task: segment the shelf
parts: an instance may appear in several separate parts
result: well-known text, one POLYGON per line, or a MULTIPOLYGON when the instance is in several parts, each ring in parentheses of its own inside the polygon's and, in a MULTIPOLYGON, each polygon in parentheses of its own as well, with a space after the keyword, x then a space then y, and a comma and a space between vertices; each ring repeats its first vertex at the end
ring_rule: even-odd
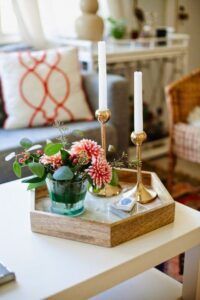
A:
POLYGON ((94 297, 90 298, 90 300, 133 300, 174 300, 181 299, 182 288, 182 284, 163 273, 154 268, 143 273, 112 288, 94 297))
MULTIPOLYGON (((145 160, 154 159, 154 158, 162 156, 168 153, 169 149, 169 138, 163 138, 150 142, 145 142, 142 148, 142 158, 145 160)), ((136 150, 135 146, 131 146, 129 149, 129 156, 131 157, 135 156, 135 152, 136 150)))

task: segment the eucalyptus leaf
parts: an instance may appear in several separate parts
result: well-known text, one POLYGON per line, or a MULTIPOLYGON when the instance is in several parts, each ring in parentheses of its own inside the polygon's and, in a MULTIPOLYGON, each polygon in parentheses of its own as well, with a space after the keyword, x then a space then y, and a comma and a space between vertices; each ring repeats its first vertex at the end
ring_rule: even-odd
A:
POLYGON ((53 173, 53 178, 56 180, 70 180, 72 179, 74 175, 70 168, 67 166, 63 166, 61 167, 55 171, 54 175, 53 173))
POLYGON ((13 170, 15 174, 17 177, 21 177, 21 166, 17 160, 15 160, 13 164, 13 170))
POLYGON ((27 190, 30 190, 35 189, 46 184, 46 182, 44 181, 40 181, 42 182, 33 183, 29 183, 27 190))
POLYGON ((70 154, 68 151, 61 149, 60 152, 61 152, 61 156, 62 160, 64 163, 68 161, 70 154))
POLYGON ((29 163, 28 166, 31 172, 35 175, 36 175, 41 178, 44 176, 45 169, 43 165, 39 163, 33 162, 31 163, 29 163))
POLYGON ((5 161, 9 161, 15 157, 17 155, 15 154, 17 153, 13 152, 9 154, 5 157, 5 161))
POLYGON ((46 145, 44 151, 44 152, 47 156, 51 156, 54 155, 60 151, 63 146, 61 143, 50 143, 46 145))
POLYGON ((21 138, 20 144, 23 148, 27 149, 31 147, 33 144, 31 140, 27 138, 23 138, 22 140, 21 138))

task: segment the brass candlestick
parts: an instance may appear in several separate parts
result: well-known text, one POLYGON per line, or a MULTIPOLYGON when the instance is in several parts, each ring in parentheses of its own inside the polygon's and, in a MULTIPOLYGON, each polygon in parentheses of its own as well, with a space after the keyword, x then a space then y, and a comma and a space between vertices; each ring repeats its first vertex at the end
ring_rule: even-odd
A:
POLYGON ((136 185, 132 191, 130 196, 136 198, 136 199, 139 203, 144 204, 148 203, 155 199, 157 196, 156 192, 151 189, 144 186, 142 182, 142 178, 141 161, 141 151, 142 143, 146 140, 147 136, 145 132, 138 133, 132 132, 131 136, 131 140, 136 146, 136 157, 138 162, 137 167, 137 181, 136 185))
MULTIPOLYGON (((102 147, 104 151, 105 159, 106 157, 107 148, 106 141, 106 124, 109 120, 111 116, 111 113, 109 109, 105 109, 107 110, 96 110, 96 114, 95 112, 96 117, 100 124, 101 128, 101 141, 102 147)), ((114 186, 107 184, 106 186, 97 192, 94 193, 92 188, 91 192, 93 193, 97 196, 104 197, 110 197, 118 195, 121 191, 122 189, 120 185, 114 186)))
POLYGON ((106 156, 106 152, 107 148, 106 143, 106 123, 110 120, 111 114, 110 110, 108 109, 106 110, 96 110, 96 111, 95 115, 101 126, 101 139, 102 149, 103 147, 105 158, 106 156))

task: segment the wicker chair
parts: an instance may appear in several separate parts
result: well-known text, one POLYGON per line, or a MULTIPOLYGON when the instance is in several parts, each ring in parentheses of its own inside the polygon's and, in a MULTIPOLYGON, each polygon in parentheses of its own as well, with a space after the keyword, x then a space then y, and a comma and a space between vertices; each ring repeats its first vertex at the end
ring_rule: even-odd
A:
POLYGON ((166 87, 166 96, 168 109, 169 121, 170 147, 169 157, 170 159, 169 164, 168 187, 172 191, 173 183, 174 171, 177 157, 179 157, 191 161, 195 162, 200 163, 200 128, 187 124, 187 118, 189 113, 193 110, 195 106, 200 106, 200 68, 190 74, 175 82, 166 87))

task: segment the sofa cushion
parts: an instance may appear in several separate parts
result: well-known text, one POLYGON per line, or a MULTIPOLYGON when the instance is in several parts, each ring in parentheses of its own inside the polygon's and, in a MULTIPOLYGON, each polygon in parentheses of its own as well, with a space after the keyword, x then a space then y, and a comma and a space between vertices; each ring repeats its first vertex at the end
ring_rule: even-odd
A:
POLYGON ((178 157, 194 162, 196 162, 200 163, 200 127, 196 127, 185 123, 179 123, 174 126, 174 151, 178 157))
MULTIPOLYGON (((0 177, 0 183, 16 179, 16 178, 12 171, 12 162, 5 162, 5 156, 13 151, 20 152, 19 142, 23 137, 27 137, 31 139, 35 143, 40 143, 44 144, 47 139, 55 140, 59 134, 58 129, 51 127, 38 127, 36 128, 30 128, 14 130, 8 130, 0 129, 0 164, 1 168, 0 177)), ((100 134, 100 129, 99 124, 96 120, 91 122, 80 122, 68 124, 68 132, 69 142, 77 139, 77 137, 71 135, 72 130, 81 130, 83 133, 85 138, 89 138, 95 140, 99 143, 101 143, 100 134)), ((107 145, 111 144, 117 147, 117 136, 116 129, 111 124, 107 124, 107 145)), ((22 174, 27 177, 30 174, 26 171, 22 174)))
POLYGON ((28 51, 9 53, 4 53, 0 55, 0 73, 2 84, 2 90, 7 118, 4 124, 4 129, 9 129, 30 127, 41 126, 51 124, 56 120, 70 122, 80 120, 93 120, 93 116, 83 90, 78 58, 76 49, 71 47, 66 48, 59 48, 32 52, 28 51))

